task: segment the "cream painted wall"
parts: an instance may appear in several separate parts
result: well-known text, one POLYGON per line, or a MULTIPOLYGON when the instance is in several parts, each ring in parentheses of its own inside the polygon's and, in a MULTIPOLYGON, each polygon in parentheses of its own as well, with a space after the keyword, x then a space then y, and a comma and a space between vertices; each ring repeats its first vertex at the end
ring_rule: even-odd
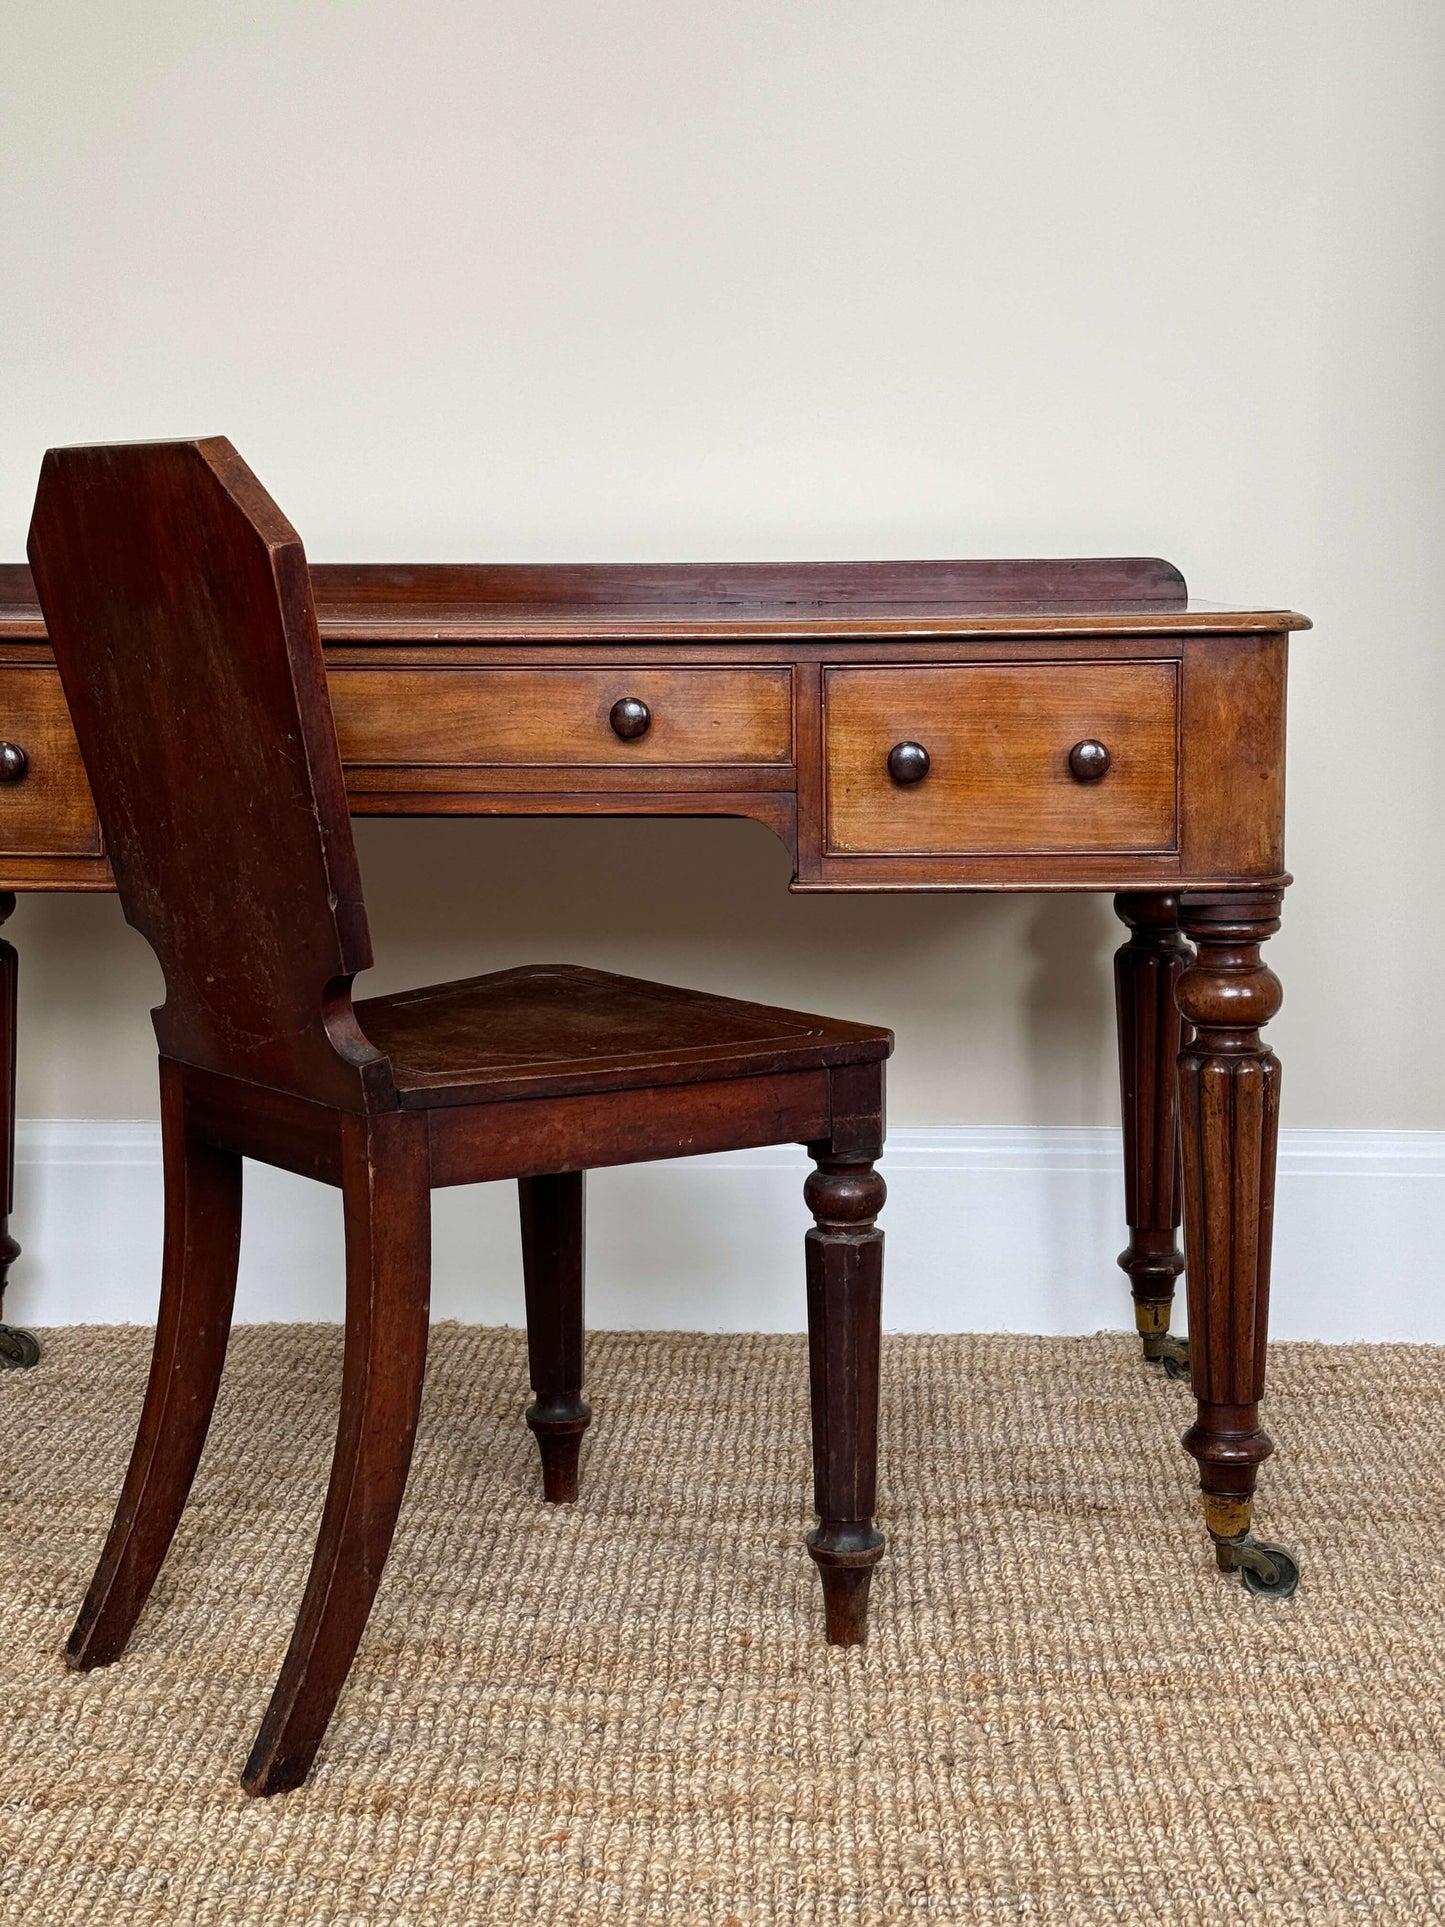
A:
MULTIPOLYGON (((1445 525, 1445 10, 1437 0, 1033 0, 659 0, 350 4, 9 0, 0 31, 0 556, 20 555, 41 450, 63 440, 227 432, 323 558, 637 558, 1162 552, 1205 594, 1291 603, 1315 616, 1292 670, 1290 861, 1298 876, 1274 959, 1284 978, 1288 1124, 1431 1129, 1445 1125, 1440 1032, 1420 1028, 1440 997, 1445 649, 1438 582, 1445 525)), ((363 824, 360 833, 383 984, 561 955, 894 1022, 893 1116, 899 1123, 1093 1123, 1114 1115, 1108 907, 1090 899, 790 900, 783 851, 753 824, 363 824)), ((150 957, 110 900, 25 899, 10 925, 23 958, 23 1113, 142 1117, 153 1108, 150 957)))

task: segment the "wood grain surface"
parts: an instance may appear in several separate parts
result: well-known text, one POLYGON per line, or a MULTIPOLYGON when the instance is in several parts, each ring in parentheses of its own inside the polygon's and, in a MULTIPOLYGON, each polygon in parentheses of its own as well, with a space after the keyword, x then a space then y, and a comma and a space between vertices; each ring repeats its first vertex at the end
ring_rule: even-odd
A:
POLYGON ((332 699, 342 756, 347 765, 468 766, 599 766, 624 771, 641 765, 786 765, 791 751, 791 675, 786 667, 662 669, 619 663, 597 668, 339 669, 331 673, 332 699), (651 713, 645 732, 630 740, 619 735, 609 720, 613 706, 629 698, 639 699, 651 713))
POLYGON ((1176 846, 1177 666, 1171 662, 1125 664, 834 669, 825 675, 826 840, 829 853, 929 853, 1169 851, 1176 846), (1105 743, 1113 762, 1102 780, 1082 783, 1069 769, 1070 750, 1088 738, 1105 743), (924 779, 902 785, 888 773, 889 752, 904 741, 925 747, 931 764, 924 779))

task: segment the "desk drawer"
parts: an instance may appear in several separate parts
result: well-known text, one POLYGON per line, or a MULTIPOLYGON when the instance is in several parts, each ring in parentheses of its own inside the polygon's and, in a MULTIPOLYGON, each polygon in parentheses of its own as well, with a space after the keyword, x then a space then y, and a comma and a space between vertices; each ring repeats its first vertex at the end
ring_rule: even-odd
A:
POLYGON ((0 667, 0 741, 18 751, 19 758, 8 752, 0 783, 0 855, 22 857, 61 855, 98 855, 102 849, 99 827, 58 674, 53 668, 0 667))
POLYGON ((593 668, 334 668, 329 679, 343 761, 350 766, 509 767, 702 765, 785 765, 791 761, 791 670, 785 667, 671 669, 604 665, 593 668))
POLYGON ((1137 661, 1124 663, 1000 665, 882 669, 833 668, 825 672, 826 847, 830 854, 926 854, 1167 852, 1176 848, 1177 663, 1137 661), (923 746, 927 760, 913 752, 895 759, 898 775, 890 773, 890 751, 903 744, 923 746), (1071 768, 1071 751, 1081 744, 1103 744, 1108 758, 1082 751, 1071 768))

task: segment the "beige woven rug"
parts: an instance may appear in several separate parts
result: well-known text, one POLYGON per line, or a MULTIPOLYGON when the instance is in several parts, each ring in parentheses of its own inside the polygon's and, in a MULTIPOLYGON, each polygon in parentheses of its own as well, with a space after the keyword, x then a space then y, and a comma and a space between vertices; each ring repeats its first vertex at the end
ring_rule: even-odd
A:
POLYGON ((593 1420, 578 1508, 547 1510, 539 1500, 519 1334, 440 1327, 407 1508, 367 1638, 310 1785, 268 1804, 248 1800, 236 1780, 287 1640, 320 1508, 338 1384, 339 1334, 327 1327, 238 1330, 210 1447, 177 1546, 125 1661, 85 1679, 67 1675, 58 1656, 117 1493, 150 1345, 140 1330, 55 1332, 37 1372, 1 1376, 0 1921, 32 1923, 478 1923, 700 1923, 1408 1921, 1445 1918, 1445 1490, 1437 1450, 1445 1350, 1279 1347, 1261 1523, 1301 1554, 1306 1578, 1292 1603, 1253 1600, 1213 1571, 1178 1441, 1188 1394, 1140 1366, 1130 1339, 903 1338, 887 1346, 883 1523, 890 1536, 866 1650, 827 1650, 804 1532, 810 1520, 804 1346, 795 1338, 597 1335, 591 1353, 593 1420))

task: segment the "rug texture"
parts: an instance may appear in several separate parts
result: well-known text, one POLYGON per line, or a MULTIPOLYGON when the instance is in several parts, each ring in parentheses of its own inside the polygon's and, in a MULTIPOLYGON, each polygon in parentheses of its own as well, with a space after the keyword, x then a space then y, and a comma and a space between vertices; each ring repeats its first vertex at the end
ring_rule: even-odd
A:
POLYGON ((412 1479, 394 1550, 358 1661, 309 1785, 266 1804, 236 1783, 288 1639, 319 1516, 339 1387, 339 1331, 296 1326, 238 1329, 208 1450, 174 1551, 125 1659, 87 1678, 68 1675, 59 1656, 118 1493, 147 1366, 149 1334, 132 1329, 56 1331, 37 1371, 0 1375, 0 1693, 0 1920, 38 1927, 172 1922, 757 1927, 758 1923, 1404 1922, 1445 1918, 1445 1498, 1438 1446, 1445 1350, 1279 1346, 1266 1418, 1279 1452, 1263 1473, 1259 1527, 1300 1554, 1305 1579, 1292 1602, 1257 1600, 1214 1571, 1178 1435, 1192 1413, 1187 1391, 1139 1364, 1132 1339, 897 1338, 886 1346, 881 1522, 889 1536, 866 1649, 828 1650, 804 1534, 811 1522, 805 1342, 787 1337, 598 1334, 588 1370, 594 1411, 577 1507, 545 1508, 524 1409, 528 1375, 518 1332, 438 1327, 412 1479))

